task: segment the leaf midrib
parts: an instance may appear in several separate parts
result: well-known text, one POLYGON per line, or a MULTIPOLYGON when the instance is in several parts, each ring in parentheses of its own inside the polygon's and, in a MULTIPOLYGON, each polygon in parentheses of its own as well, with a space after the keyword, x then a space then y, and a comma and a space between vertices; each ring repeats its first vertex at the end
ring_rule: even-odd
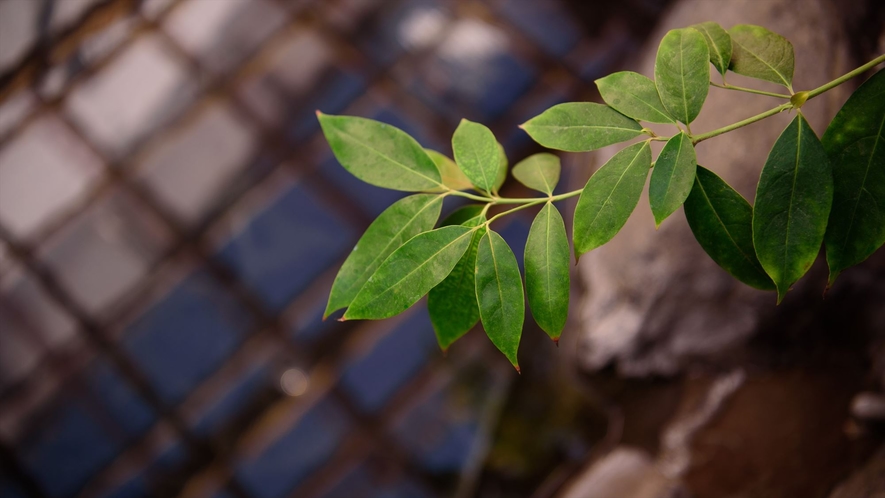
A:
POLYGON ((784 244, 784 253, 782 267, 782 273, 781 277, 788 279, 787 274, 787 260, 789 252, 789 242, 792 223, 793 205, 795 195, 796 183, 798 177, 799 163, 801 155, 802 121, 801 117, 797 117, 797 133, 796 158, 794 168, 793 180, 791 188, 791 194, 787 212, 788 216, 784 244))
MULTIPOLYGON (((439 200, 443 196, 438 196, 427 203, 411 218, 389 240, 382 250, 378 252, 376 256, 363 270, 358 276, 354 283, 362 279, 381 257, 384 253, 393 243, 409 226, 413 224, 424 211, 439 200)), ((355 284, 351 284, 347 289, 352 289, 355 284)))
MULTIPOLYGON (((878 147, 881 142, 883 137, 882 133, 885 128, 885 114, 884 114, 878 131, 875 136, 876 140, 875 140, 865 172, 864 177, 861 183, 858 196, 857 196, 850 220, 849 226, 842 244, 840 246, 840 251, 844 253, 844 250, 848 242, 854 222, 856 218, 856 213, 865 187, 872 161, 878 147)), ((854 142, 856 143, 868 137, 864 137, 854 142)), ((847 146, 842 152, 847 149, 847 146)))
POLYGON ((713 205, 712 201, 707 193, 702 181, 698 178, 698 184, 705 200, 725 233, 732 244, 744 258, 749 263, 762 274, 765 275, 765 272, 758 260, 758 258, 752 258, 745 252, 743 250, 731 234, 726 225, 713 205))
POLYGON ((666 187, 664 192, 664 196, 663 203, 666 205, 661 207, 666 207, 667 202, 670 196, 670 186, 674 177, 679 164, 679 159, 681 156, 683 143, 685 138, 684 133, 680 132, 678 136, 680 141, 679 146, 677 149, 676 157, 674 161, 674 166, 671 170, 668 176, 666 187))
MULTIPOLYGON (((338 126, 337 130, 342 136, 354 142, 390 162, 411 173, 427 180, 439 186, 443 186, 441 181, 428 176, 418 170, 413 169, 402 163, 392 158, 380 151, 370 146, 342 128, 338 126)), ((436 168, 435 163, 433 168, 436 168)))
POLYGON ((409 278, 418 271, 428 264, 435 258, 444 251, 457 242, 466 235, 471 234, 473 230, 471 230, 460 235, 431 255, 413 269, 407 273, 401 278, 392 284, 363 306, 365 308, 376 302, 405 280, 409 278))
POLYGON ((718 44, 717 44, 715 39, 710 33, 706 26, 700 24, 696 26, 696 29, 703 30, 703 34, 709 39, 711 44, 715 49, 715 53, 716 57, 720 62, 717 66, 715 63, 717 70, 721 67, 725 66, 725 62, 721 55, 718 44))
POLYGON ((763 59, 758 55, 748 48, 743 44, 736 40, 733 41, 736 43, 751 56, 766 66, 778 76, 781 80, 785 86, 790 87, 791 83, 787 81, 784 75, 778 70, 763 59))
POLYGON ((601 213, 609 203, 613 194, 617 190, 623 179, 633 166, 638 157, 647 145, 645 143, 637 152, 630 162, 621 174, 616 183, 612 188, 603 203, 597 211, 592 221, 588 225, 588 227, 592 227, 595 223, 601 213))

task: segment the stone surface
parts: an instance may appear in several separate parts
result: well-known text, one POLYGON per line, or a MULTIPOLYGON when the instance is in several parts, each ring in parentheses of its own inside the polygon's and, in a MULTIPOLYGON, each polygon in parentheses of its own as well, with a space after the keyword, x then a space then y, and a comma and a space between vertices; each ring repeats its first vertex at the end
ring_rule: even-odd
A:
MULTIPOLYGON (((611 242, 581 258, 579 270, 589 292, 578 305, 583 323, 581 356, 585 367, 594 371, 613 361, 624 375, 675 374, 693 360, 710 360, 747 341, 763 320, 775 313, 775 295, 755 290, 734 280, 708 257, 694 239, 680 208, 656 230, 645 193, 627 224, 611 242)), ((717 21, 726 28, 739 23, 760 24, 786 37, 794 44, 796 53, 795 88, 813 88, 848 70, 847 45, 829 1, 810 0, 797 10, 789 0, 716 2, 688 0, 677 3, 651 36, 640 61, 628 66, 644 75, 652 75, 657 44, 667 30, 709 20, 717 21)), ((699 163, 715 171, 752 202, 758 176, 770 148, 792 116, 783 114, 701 143, 697 149, 699 163)), ((702 112, 692 126, 695 133, 710 130, 744 119, 780 103, 772 98, 712 88, 702 112)), ((847 89, 840 88, 808 103, 802 110, 818 134, 822 134, 826 123, 847 96, 847 89)), ((729 73, 728 80, 731 84, 778 90, 775 86, 757 82, 729 73)), ((812 286, 822 292, 825 282, 817 272, 800 281, 797 287, 812 286)), ((600 165, 618 149, 608 148, 596 158, 600 165)), ((671 135, 669 127, 654 126, 658 130, 671 135)), ((795 291, 786 297, 788 302, 798 299, 795 291)))
POLYGON ((651 456, 641 450, 628 447, 618 447, 595 463, 560 494, 560 498, 608 498, 619 497, 642 498, 668 498, 676 495, 675 485, 657 469, 651 456))

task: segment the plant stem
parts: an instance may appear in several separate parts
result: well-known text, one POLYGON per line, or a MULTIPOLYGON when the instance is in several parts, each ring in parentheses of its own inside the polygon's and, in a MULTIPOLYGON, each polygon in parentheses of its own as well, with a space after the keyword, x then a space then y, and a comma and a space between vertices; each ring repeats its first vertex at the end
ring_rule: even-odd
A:
POLYGON ((744 92, 768 96, 785 99, 790 99, 789 95, 770 92, 748 88, 726 84, 718 84, 711 81, 709 85, 719 88, 744 92))
MULTIPOLYGON (((489 219, 486 225, 497 219, 520 210, 547 202, 559 201, 579 195, 583 189, 579 189, 550 197, 518 198, 503 198, 495 195, 491 196, 476 195, 466 192, 452 190, 443 194, 458 196, 477 201, 487 203, 483 212, 485 213, 492 204, 507 205, 518 205, 513 208, 502 212, 489 219)), ((693 144, 695 144, 751 124, 784 111, 794 108, 793 103, 787 102, 764 112, 724 127, 691 137, 693 144)), ((828 83, 808 92, 808 99, 815 97, 861 74, 885 61, 885 55, 882 55, 864 65, 828 83)), ((790 99, 790 96, 734 86, 726 84, 722 85, 710 82, 712 86, 731 90, 742 91, 775 97, 790 99)), ((656 140, 666 140, 670 137, 660 137, 650 133, 649 141, 656 140)), ((690 128, 687 132, 690 136, 690 128)))
POLYGON ((885 62, 885 54, 883 54, 869 62, 846 74, 809 92, 808 99, 815 97, 847 81, 852 78, 861 74, 881 63, 885 62))
POLYGON ((694 136, 692 142, 694 144, 734 130, 748 125, 766 118, 793 107, 791 103, 786 103, 769 110, 733 124, 705 133, 694 136))
POLYGON ((481 202, 493 202, 498 199, 495 198, 484 196, 477 195, 466 192, 454 190, 449 190, 448 194, 473 200, 481 202))

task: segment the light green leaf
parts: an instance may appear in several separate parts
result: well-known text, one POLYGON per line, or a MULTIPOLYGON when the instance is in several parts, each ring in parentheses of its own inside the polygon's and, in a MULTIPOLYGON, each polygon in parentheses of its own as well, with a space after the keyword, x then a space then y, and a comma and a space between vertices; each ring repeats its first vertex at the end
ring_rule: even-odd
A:
POLYGON ((689 137, 681 132, 668 140, 657 159, 652 173, 649 185, 649 201, 657 227, 685 201, 692 189, 697 164, 696 153, 689 137))
POLYGON ((445 278, 449 274, 468 248, 474 229, 462 226, 448 226, 416 235, 392 253, 378 268, 361 289, 343 316, 344 320, 355 319, 383 319, 396 315, 406 310, 445 278))
POLYGON ((676 123, 675 119, 671 117, 663 105, 654 82, 646 76, 630 71, 623 71, 614 73, 603 78, 596 80, 596 84, 604 101, 613 108, 627 116, 638 120, 656 123, 676 123))
POLYGON ((446 217, 440 224, 440 227, 455 225, 461 225, 480 214, 485 206, 478 204, 477 204, 460 207, 446 217))
POLYGON ((499 141, 498 145, 499 157, 499 161, 495 183, 492 193, 497 195, 499 190, 506 180, 509 163, 503 146, 499 141))
POLYGON ((434 162, 413 138, 401 130, 393 126, 373 120, 358 117, 330 115, 316 112, 325 136, 335 156, 345 169, 358 178, 370 184, 390 189, 406 191, 430 191, 441 187, 441 177, 434 162))
POLYGON ((537 215, 530 229, 525 248, 525 267, 527 296, 529 305, 536 322, 553 340, 557 342, 566 322, 568 312, 570 283, 569 266, 569 246, 563 219, 559 212, 549 201, 537 215))
POLYGON ((709 64, 709 52, 703 35, 693 28, 670 30, 662 40, 659 46, 655 62, 655 83, 662 102, 669 114, 684 123, 689 124, 698 116, 708 93, 710 77, 709 64))
POLYGON ((442 204, 442 196, 428 194, 417 194, 399 200, 388 208, 370 225, 340 269, 333 284, 324 316, 328 317, 334 311, 349 306, 361 288, 382 262, 396 249, 417 234, 432 229, 438 218, 442 204))
POLYGON ((546 147, 565 151, 578 152, 595 150, 613 144, 629 140, 641 134, 642 127, 634 120, 605 105, 585 102, 557 104, 520 126, 524 130, 538 143, 546 147))
POLYGON ((763 168, 756 193, 756 203, 753 215, 753 242, 760 262, 777 287, 779 303, 783 298, 790 286, 808 271, 820 250, 833 197, 833 182, 831 169, 825 152, 819 140, 803 116, 799 113, 787 127, 775 143, 763 168))
POLYGON ((479 242, 475 272, 475 288, 482 324, 489 338, 519 371, 517 353, 522 332, 525 310, 525 306, 522 282, 517 261, 511 249, 500 235, 489 229, 479 242))
POLYGON ((704 37, 708 47, 710 57, 710 61, 720 74, 725 75, 729 67, 732 57, 733 50, 731 36, 718 23, 712 22, 703 22, 705 23, 696 24, 691 27, 701 33, 704 37))
POLYGON ((885 243, 885 70, 880 70, 855 91, 832 121, 822 139, 822 144, 831 162, 834 180, 833 204, 825 237, 827 259, 830 270, 830 286, 840 272, 865 260, 885 243))
MULTIPOLYGON (((449 346, 475 326, 480 318, 475 286, 475 274, 476 258, 479 241, 486 232, 486 228, 482 227, 473 233, 470 245, 465 253, 448 276, 438 285, 430 290, 428 297, 428 309, 438 342, 443 351, 447 350, 449 346)), ((465 221, 464 226, 478 226, 484 222, 485 218, 480 215, 465 221)))
MULTIPOLYGON (((441 181, 444 186, 454 190, 465 190, 473 188, 471 181, 467 178, 455 162, 443 154, 429 149, 424 150, 433 161, 440 173, 441 177, 441 181)), ((445 188, 440 189, 445 191, 445 188)))
POLYGON ((525 159, 514 166, 512 173, 515 178, 526 187, 552 195, 553 192, 559 180, 561 168, 559 157, 549 153, 537 153, 525 159))
POLYGON ((732 39, 733 45, 733 53, 729 69, 738 74, 783 85, 792 91, 792 81, 794 69, 794 50, 792 44, 785 38, 760 26, 741 24, 733 27, 728 31, 732 39))
POLYGON ((630 146, 619 152, 591 176, 581 194, 575 210, 573 239, 577 257, 607 242, 616 235, 626 222, 639 200, 651 165, 651 152, 648 142, 642 142, 630 146))
POLYGON ((765 290, 774 290, 774 284, 765 272, 758 259, 753 246, 752 231, 753 208, 743 197, 718 176, 705 168, 698 166, 693 188, 684 205, 685 216, 696 239, 708 255, 720 266, 738 280, 754 288, 765 290))
POLYGON ((494 191, 499 177, 500 159, 499 146, 492 132, 485 126, 481 124, 462 119, 452 138, 453 149, 455 161, 464 173, 477 188, 489 192, 494 191))

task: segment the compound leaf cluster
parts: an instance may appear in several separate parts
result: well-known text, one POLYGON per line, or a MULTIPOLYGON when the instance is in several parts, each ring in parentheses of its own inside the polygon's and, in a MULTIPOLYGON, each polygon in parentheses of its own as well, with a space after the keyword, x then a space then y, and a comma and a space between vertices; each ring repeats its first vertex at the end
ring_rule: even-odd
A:
POLYGON ((356 177, 376 186, 415 193, 394 203, 371 224, 343 264, 333 284, 325 315, 347 308, 341 319, 382 319, 401 313, 427 294, 430 318, 443 351, 480 322, 490 340, 516 368, 527 303, 537 326, 557 342, 568 320, 571 254, 565 221, 555 202, 577 196, 573 220, 572 241, 575 259, 615 238, 636 207, 648 182, 648 204, 658 227, 683 206, 685 218, 700 246, 722 268, 742 283, 761 290, 776 291, 779 303, 793 284, 805 275, 824 245, 832 283, 842 271, 865 260, 885 243, 885 70, 874 75, 851 96, 819 139, 800 111, 806 101, 885 60, 885 55, 819 89, 793 93, 794 49, 788 40, 760 26, 738 25, 726 30, 716 23, 708 22, 668 32, 661 40, 655 60, 654 79, 631 71, 618 72, 595 81, 604 103, 576 102, 555 105, 520 126, 539 145, 564 152, 586 152, 633 140, 591 175, 583 189, 555 195, 561 172, 559 156, 545 152, 529 156, 512 167, 512 177, 541 196, 513 199, 498 195, 508 175, 508 159, 492 131, 484 125, 463 119, 452 135, 453 158, 424 148, 405 132, 387 124, 358 117, 317 114, 326 139, 339 162, 356 177), (796 115, 779 136, 763 165, 753 205, 711 170, 697 164, 696 143, 783 111, 796 111, 796 115), (788 101, 772 110, 727 127, 695 135, 689 126, 699 116, 711 86, 781 98, 788 101), (540 207, 528 234, 524 256, 524 281, 516 256, 492 224, 510 213, 532 206, 540 207), (731 86, 725 82, 728 71, 786 87, 789 95, 731 86), (463 197, 476 202, 459 208, 438 222, 445 198, 463 197), (647 122, 674 126, 674 135, 662 138, 643 126, 647 122), (666 142, 655 160, 651 145, 653 141, 666 142), (724 79, 721 85, 710 81, 711 66, 724 79), (490 207, 509 208, 489 216, 490 207))

